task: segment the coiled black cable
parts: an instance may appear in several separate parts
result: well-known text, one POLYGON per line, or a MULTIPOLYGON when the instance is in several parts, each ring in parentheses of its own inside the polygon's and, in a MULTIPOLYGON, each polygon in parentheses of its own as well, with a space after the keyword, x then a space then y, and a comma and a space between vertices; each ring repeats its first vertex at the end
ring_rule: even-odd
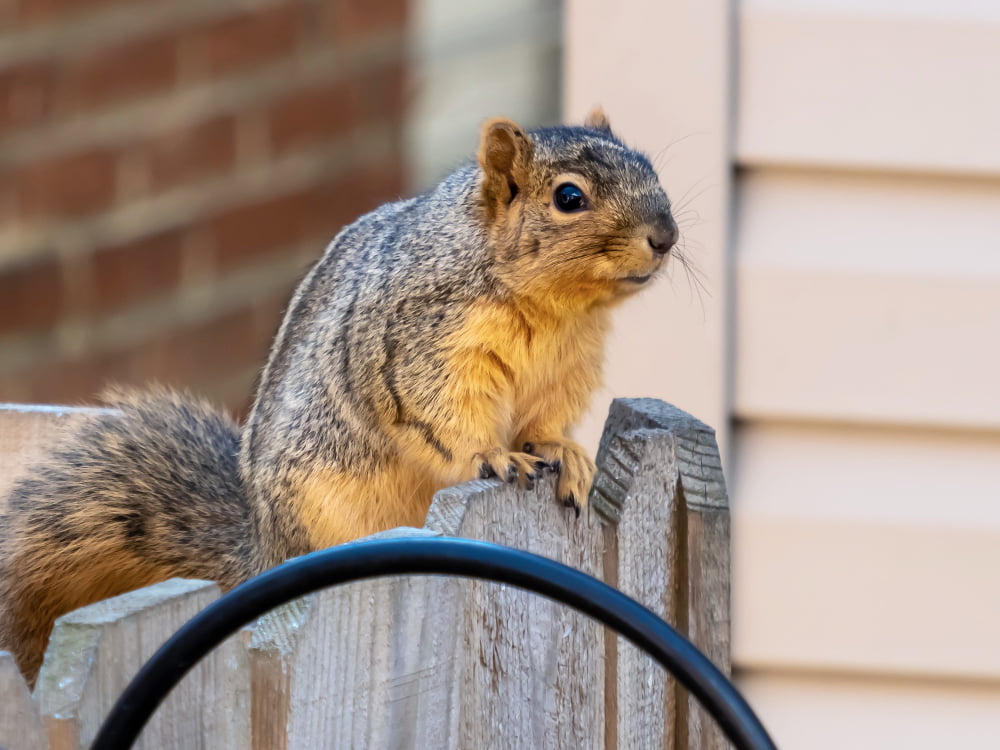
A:
POLYGON ((454 538, 401 538, 361 542, 335 547, 292 560, 240 585, 197 614, 166 642, 141 669, 116 702, 97 735, 91 750, 124 750, 130 747, 155 709, 192 666, 234 632, 274 608, 313 591, 343 583, 390 575, 434 574, 476 578, 509 584, 543 595, 574 608, 606 625, 651 655, 700 701, 738 750, 777 750, 762 724, 732 683, 692 644, 652 612, 614 588, 582 572, 546 558, 494 544, 454 538))

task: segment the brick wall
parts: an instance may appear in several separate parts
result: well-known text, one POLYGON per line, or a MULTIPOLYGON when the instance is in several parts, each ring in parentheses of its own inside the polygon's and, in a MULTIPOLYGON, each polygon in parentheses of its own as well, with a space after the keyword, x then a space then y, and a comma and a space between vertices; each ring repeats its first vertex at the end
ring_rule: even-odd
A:
POLYGON ((404 190, 401 148, 407 0, 0 0, 0 401, 86 402, 107 382, 140 383, 155 380, 193 389, 236 409, 244 407, 292 287, 342 224, 404 190))

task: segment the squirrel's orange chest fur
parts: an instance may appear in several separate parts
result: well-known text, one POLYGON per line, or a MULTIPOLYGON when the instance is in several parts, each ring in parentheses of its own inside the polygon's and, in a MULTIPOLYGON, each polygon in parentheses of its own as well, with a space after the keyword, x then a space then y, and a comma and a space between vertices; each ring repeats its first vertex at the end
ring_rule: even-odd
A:
POLYGON ((571 315, 529 305, 489 303, 473 310, 452 343, 456 369, 479 382, 475 388, 499 406, 499 437, 505 446, 520 449, 516 444, 532 428, 561 432, 581 414, 589 395, 600 381, 602 342, 607 326, 607 316, 604 309, 578 315, 571 315))

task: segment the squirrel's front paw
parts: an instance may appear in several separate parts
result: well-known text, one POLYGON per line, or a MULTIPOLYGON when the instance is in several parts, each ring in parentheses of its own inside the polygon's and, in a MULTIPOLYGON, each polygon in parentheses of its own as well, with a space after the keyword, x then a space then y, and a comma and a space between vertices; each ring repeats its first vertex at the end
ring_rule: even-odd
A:
POLYGON ((578 517, 582 507, 586 505, 597 467, 581 446, 571 440, 554 440, 524 443, 523 452, 539 457, 559 475, 557 486, 557 497, 565 506, 574 508, 578 517))
POLYGON ((509 483, 516 483, 524 489, 533 489, 535 480, 541 476, 546 464, 537 457, 526 453, 512 452, 499 448, 474 454, 474 458, 479 478, 497 477, 509 483))

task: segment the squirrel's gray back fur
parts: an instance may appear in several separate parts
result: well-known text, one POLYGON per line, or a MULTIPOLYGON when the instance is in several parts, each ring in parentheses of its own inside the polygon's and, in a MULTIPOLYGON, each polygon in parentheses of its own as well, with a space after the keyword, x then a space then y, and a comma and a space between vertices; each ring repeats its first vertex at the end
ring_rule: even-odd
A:
MULTIPOLYGON (((396 421, 429 434, 429 427, 410 415, 406 398, 399 388, 400 379, 429 383, 443 375, 443 364, 428 339, 442 336, 461 319, 461 308, 487 295, 503 293, 487 263, 485 232, 475 219, 477 170, 471 165, 452 174, 433 191, 411 199, 389 203, 364 216, 338 234, 294 294, 271 351, 244 434, 240 468, 249 493, 268 493, 274 485, 274 467, 293 472, 299 459, 313 463, 318 456, 324 464, 374 472, 392 448, 379 426, 378 412, 394 412, 396 421), (322 431, 302 428, 309 425, 323 426, 322 431)), ((307 551, 303 530, 290 526, 292 514, 282 512, 273 519, 278 526, 275 530, 295 555, 307 551)))

